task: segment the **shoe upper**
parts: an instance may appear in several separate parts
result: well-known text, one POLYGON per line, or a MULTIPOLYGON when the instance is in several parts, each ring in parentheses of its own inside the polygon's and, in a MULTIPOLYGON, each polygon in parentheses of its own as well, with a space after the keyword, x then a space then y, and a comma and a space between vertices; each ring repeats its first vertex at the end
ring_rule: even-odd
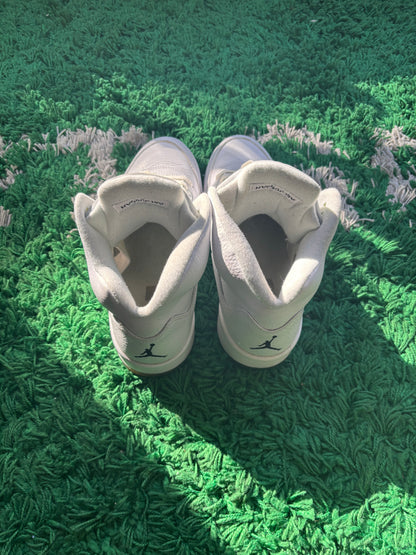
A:
POLYGON ((126 174, 109 179, 99 186, 95 201, 81 192, 76 196, 74 210, 75 218, 84 248, 92 288, 98 300, 113 316, 112 332, 116 330, 118 343, 125 359, 132 356, 128 351, 150 352, 147 343, 137 343, 142 338, 154 337, 159 333, 158 348, 168 353, 175 349, 180 349, 182 345, 175 345, 175 334, 170 332, 169 345, 163 341, 164 330, 176 317, 186 319, 187 335, 193 333, 193 311, 197 284, 205 269, 209 251, 210 203, 207 195, 201 192, 201 181, 192 157, 187 161, 187 148, 174 139, 155 139, 139 152, 126 174))
MULTIPOLYGON (((244 348, 244 335, 250 327, 252 337, 259 331, 257 341, 262 344, 260 329, 269 330, 283 329, 298 314, 300 318, 305 305, 315 293, 322 279, 325 257, 339 220, 340 206, 340 195, 336 189, 321 189, 313 179, 295 168, 269 159, 259 154, 254 161, 246 160, 239 169, 225 177, 225 161, 235 152, 247 151, 246 141, 242 142, 239 136, 224 141, 209 168, 215 179, 205 176, 205 181, 213 184, 208 190, 213 209, 213 219, 211 243, 213 264, 219 293, 221 313, 227 326, 227 318, 233 340, 244 348)), ((287 333, 282 350, 292 343, 299 330, 294 327, 287 333)), ((247 138, 248 142, 256 143, 253 139, 247 138)), ((238 164, 243 160, 239 155, 238 164)))

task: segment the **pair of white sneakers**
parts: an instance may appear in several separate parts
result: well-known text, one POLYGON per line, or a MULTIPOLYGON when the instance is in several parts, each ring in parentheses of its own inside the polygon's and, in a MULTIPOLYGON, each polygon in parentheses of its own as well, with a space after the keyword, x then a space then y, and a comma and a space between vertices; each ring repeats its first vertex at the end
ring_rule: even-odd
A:
POLYGON ((212 154, 206 172, 203 193, 200 171, 192 152, 179 140, 165 137, 152 140, 140 150, 124 174, 107 180, 99 187, 96 201, 79 192, 75 200, 75 218, 84 248, 92 288, 100 303, 108 310, 112 341, 123 363, 136 374, 147 375, 164 373, 178 366, 190 353, 194 337, 194 312, 198 282, 204 273, 210 249, 219 297, 218 334, 223 348, 237 362, 252 367, 271 367, 283 361, 296 344, 301 332, 304 307, 314 295, 322 279, 325 256, 338 224, 341 200, 337 189, 321 189, 314 180, 293 167, 274 161, 258 142, 247 136, 236 135, 225 139, 212 154))

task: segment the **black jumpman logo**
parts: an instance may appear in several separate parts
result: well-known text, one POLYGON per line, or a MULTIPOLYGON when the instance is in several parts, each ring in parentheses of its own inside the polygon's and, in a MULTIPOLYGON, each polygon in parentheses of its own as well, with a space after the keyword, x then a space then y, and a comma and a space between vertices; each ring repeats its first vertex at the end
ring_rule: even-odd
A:
POLYGON ((147 347, 140 355, 136 355, 135 358, 142 358, 151 357, 164 358, 167 356, 165 355, 156 355, 152 353, 153 347, 156 345, 153 343, 151 343, 148 349, 147 347))
POLYGON ((274 334, 270 340, 267 340, 263 343, 255 347, 251 347, 250 349, 255 350, 267 349, 279 351, 282 349, 274 347, 271 345, 273 341, 277 336, 275 335, 274 334))

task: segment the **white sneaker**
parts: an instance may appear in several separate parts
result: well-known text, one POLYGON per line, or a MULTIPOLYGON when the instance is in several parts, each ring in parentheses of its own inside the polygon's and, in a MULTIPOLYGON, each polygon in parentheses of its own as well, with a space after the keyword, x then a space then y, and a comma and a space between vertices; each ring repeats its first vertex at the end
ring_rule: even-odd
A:
POLYGON ((238 362, 251 367, 269 367, 284 361, 297 342, 301 332, 304 307, 314 295, 322 279, 325 256, 338 224, 341 201, 339 192, 333 188, 322 190, 313 179, 291 166, 273 161, 265 149, 255 140, 246 136, 234 136, 224 140, 213 152, 206 171, 205 184, 213 209, 211 244, 213 265, 219 297, 218 334, 225 351, 238 362))
POLYGON ((99 187, 96 201, 79 192, 75 200, 75 218, 84 248, 92 288, 100 303, 108 310, 112 340, 123 363, 134 372, 140 374, 159 374, 175 368, 186 358, 192 347, 194 335, 194 310, 198 282, 205 269, 209 251, 210 203, 206 194, 202 193, 202 185, 198 165, 190 150, 179 140, 171 138, 158 138, 147 143, 138 153, 124 175, 108 179, 99 187))

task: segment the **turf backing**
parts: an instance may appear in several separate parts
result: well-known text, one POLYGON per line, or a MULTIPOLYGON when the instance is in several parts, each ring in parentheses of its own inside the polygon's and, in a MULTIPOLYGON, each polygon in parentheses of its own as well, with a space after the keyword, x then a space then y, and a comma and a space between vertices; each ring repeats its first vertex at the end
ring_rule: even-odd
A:
POLYGON ((123 554, 416 553, 416 314, 416 200, 416 5, 409 1, 228 0, 158 1, 2 0, 0 9, 0 550, 6 554, 123 554), (137 378, 122 366, 109 338, 107 315, 91 292, 82 246, 71 215, 72 199, 78 190, 90 193, 107 177, 124 170, 142 143, 153 136, 171 135, 183 140, 195 155, 204 173, 211 151, 226 135, 250 133, 262 142, 274 158, 303 169, 325 186, 337 186, 343 194, 343 218, 329 252, 320 290, 307 307, 301 340, 285 363, 265 371, 243 368, 223 353, 216 334, 217 295, 210 263, 198 289, 195 344, 189 358, 177 369, 161 378, 137 378))

